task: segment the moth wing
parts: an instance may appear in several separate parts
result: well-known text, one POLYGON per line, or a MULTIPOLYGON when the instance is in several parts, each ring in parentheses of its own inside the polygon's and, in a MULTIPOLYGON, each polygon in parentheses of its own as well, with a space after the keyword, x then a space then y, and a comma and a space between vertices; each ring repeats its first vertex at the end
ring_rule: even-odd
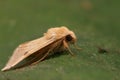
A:
POLYGON ((4 71, 8 70, 12 68, 24 59, 26 58, 35 52, 41 49, 42 48, 43 48, 48 45, 55 41, 55 40, 56 39, 52 38, 48 40, 44 37, 37 39, 35 39, 35 40, 24 43, 18 46, 13 53, 13 54, 6 65, 2 70, 3 71, 4 71))

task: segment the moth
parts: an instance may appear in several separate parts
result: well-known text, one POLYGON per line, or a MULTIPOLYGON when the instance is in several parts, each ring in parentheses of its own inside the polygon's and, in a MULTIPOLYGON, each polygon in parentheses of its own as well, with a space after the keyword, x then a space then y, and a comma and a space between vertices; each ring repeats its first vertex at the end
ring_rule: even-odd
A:
POLYGON ((35 64, 39 62, 44 60, 46 58, 53 53, 55 53, 67 50, 69 51, 71 55, 74 55, 69 48, 69 44, 75 44, 76 42, 76 36, 74 32, 70 30, 66 27, 64 26, 60 26, 62 27, 58 27, 47 29, 49 30, 45 33, 44 33, 43 37, 30 41, 24 43, 19 45, 15 50, 13 53, 13 54, 10 58, 7 64, 6 65, 1 71, 4 71, 11 70, 23 67, 28 65, 35 64))

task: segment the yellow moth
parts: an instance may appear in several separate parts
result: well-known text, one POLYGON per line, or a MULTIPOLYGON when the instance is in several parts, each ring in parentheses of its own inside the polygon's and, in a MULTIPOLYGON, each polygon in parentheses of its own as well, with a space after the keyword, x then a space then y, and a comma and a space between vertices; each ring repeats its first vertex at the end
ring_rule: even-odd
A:
POLYGON ((49 30, 45 33, 44 33, 43 37, 30 41, 27 42, 19 45, 15 50, 13 53, 13 54, 6 65, 1 71, 5 71, 19 68, 29 65, 37 63, 43 60, 50 55, 51 55, 51 53, 61 52, 62 51, 66 50, 70 51, 71 54, 72 55, 74 54, 71 52, 69 48, 69 44, 74 44, 76 41, 76 37, 73 31, 69 30, 67 27, 63 26, 60 27, 53 28, 47 29, 49 30))

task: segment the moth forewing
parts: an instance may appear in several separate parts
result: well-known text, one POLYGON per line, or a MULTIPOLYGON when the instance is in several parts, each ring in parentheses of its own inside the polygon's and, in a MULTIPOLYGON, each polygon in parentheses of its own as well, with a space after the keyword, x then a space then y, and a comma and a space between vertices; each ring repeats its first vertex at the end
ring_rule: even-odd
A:
POLYGON ((31 57, 30 60, 26 61, 27 62, 23 64, 16 67, 18 67, 23 66, 37 62, 42 60, 48 56, 51 51, 54 52, 60 51, 65 49, 64 46, 65 48, 67 44, 67 49, 68 47, 67 43, 68 44, 70 42, 74 42, 76 41, 76 37, 74 33, 74 32, 71 31, 65 27, 58 27, 56 28, 52 28, 48 29, 47 33, 45 33, 43 37, 36 39, 32 41, 30 41, 26 43, 22 44, 17 47, 13 53, 13 54, 6 65, 2 70, 2 71, 11 70, 9 69, 14 69, 16 65, 17 65, 24 60, 30 57, 31 57), (67 37, 65 36, 67 36, 70 35, 70 40, 65 38, 67 37), (64 44, 65 42, 65 46, 64 44))
POLYGON ((27 42, 27 43, 22 44, 17 47, 13 53, 13 54, 6 65, 2 70, 2 71, 11 69, 12 68, 24 59, 29 56, 35 52, 48 45, 54 41, 55 40, 49 39, 51 40, 46 40, 45 37, 42 37, 42 38, 27 42))

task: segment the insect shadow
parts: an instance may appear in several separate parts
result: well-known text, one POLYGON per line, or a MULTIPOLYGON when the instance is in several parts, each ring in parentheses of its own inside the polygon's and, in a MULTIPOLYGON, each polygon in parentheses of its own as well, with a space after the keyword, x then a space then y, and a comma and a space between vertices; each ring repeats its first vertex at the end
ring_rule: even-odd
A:
POLYGON ((64 55, 68 55, 69 52, 67 51, 60 51, 62 52, 57 52, 52 54, 45 58, 45 60, 48 60, 52 58, 56 58, 64 55))

